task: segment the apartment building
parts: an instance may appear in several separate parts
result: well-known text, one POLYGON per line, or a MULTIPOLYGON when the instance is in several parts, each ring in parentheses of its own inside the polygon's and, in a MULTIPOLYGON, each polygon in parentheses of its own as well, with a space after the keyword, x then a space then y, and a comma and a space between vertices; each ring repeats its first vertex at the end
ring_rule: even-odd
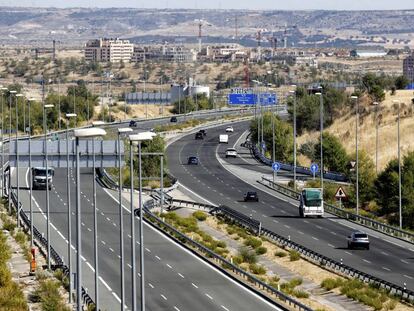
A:
POLYGON ((181 63, 186 62, 192 62, 196 60, 196 52, 193 50, 180 45, 176 46, 163 45, 161 46, 135 46, 131 61, 134 62, 142 62, 145 60, 159 60, 171 62, 181 63))
POLYGON ((403 64, 403 74, 410 82, 410 84, 414 84, 414 51, 411 55, 404 59, 403 64))
POLYGON ((128 40, 124 40, 117 38, 113 39, 103 38, 99 38, 101 39, 91 40, 86 43, 85 50, 85 60, 92 62, 114 62, 114 63, 122 61, 125 62, 130 62, 134 51, 134 46, 128 40))

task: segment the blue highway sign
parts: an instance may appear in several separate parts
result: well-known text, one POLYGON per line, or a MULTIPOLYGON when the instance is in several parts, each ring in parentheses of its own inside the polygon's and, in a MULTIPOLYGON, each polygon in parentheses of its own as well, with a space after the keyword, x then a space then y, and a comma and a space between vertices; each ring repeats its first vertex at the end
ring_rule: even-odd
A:
POLYGON ((259 101, 261 105, 266 106, 271 105, 275 105, 279 102, 278 101, 277 97, 275 93, 260 93, 259 96, 259 101))
POLYGON ((314 173, 318 172, 319 168, 317 164, 316 163, 312 163, 314 164, 311 164, 310 169, 312 173, 314 173))
POLYGON ((273 172, 274 171, 279 171, 281 168, 281 166, 279 162, 274 162, 272 165, 273 172))
POLYGON ((228 104, 231 105, 255 105, 256 103, 256 94, 250 93, 241 94, 239 93, 230 93, 228 97, 228 104))

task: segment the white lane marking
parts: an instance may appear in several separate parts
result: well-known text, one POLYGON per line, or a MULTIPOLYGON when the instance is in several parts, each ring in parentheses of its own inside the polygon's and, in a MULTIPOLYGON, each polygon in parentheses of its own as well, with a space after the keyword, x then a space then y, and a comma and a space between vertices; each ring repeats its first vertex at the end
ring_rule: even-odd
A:
POLYGON ((380 253, 386 256, 389 256, 389 254, 385 252, 381 251, 383 252, 380 253))
POLYGON ((302 231, 298 231, 298 233, 303 235, 304 233, 302 231))
POLYGON ((363 261, 369 264, 371 264, 371 262, 365 259, 363 259, 363 261))
POLYGON ((407 278, 412 280, 414 278, 410 276, 404 274, 403 276, 407 278))
POLYGON ((181 311, 178 307, 174 306, 174 309, 177 311, 181 311))
POLYGON ((162 293, 160 296, 165 300, 167 300, 166 295, 165 297, 162 293))
POLYGON ((330 244, 327 245, 333 248, 336 247, 334 245, 330 244))
POLYGON ((344 252, 350 255, 351 255, 353 254, 347 251, 344 252))
POLYGON ((99 279, 106 288, 110 291, 112 291, 112 290, 106 282, 100 277, 99 278, 99 279))
POLYGON ((150 253, 151 251, 147 248, 145 248, 146 251, 150 253))
POLYGON ((148 283, 149 286, 153 289, 154 289, 154 286, 150 283, 148 283))
POLYGON ((287 225, 283 225, 287 228, 290 229, 291 227, 287 225))
POLYGON ((108 249, 112 252, 113 252, 115 251, 111 248, 108 249))
POLYGON ((198 288, 198 286, 193 283, 191 283, 193 287, 198 288))
POLYGON ((408 264, 410 263, 406 261, 402 259, 401 258, 401 262, 406 263, 404 264, 408 264))
POLYGON ((319 241, 319 239, 317 238, 312 236, 312 240, 313 238, 314 240, 319 241))
POLYGON ((209 299, 213 300, 213 296, 212 298, 209 294, 205 293, 205 297, 206 295, 209 299))
POLYGON ((222 305, 221 304, 221 308, 222 308, 226 311, 231 311, 229 309, 222 305))
POLYGON ((392 270, 386 267, 383 267, 381 268, 387 271, 391 271, 392 270))
POLYGON ((112 294, 119 303, 121 303, 121 300, 115 292, 112 292, 112 294))
POLYGON ((180 273, 178 273, 179 276, 184 279, 185 277, 180 273))
POLYGON ((106 242, 102 240, 101 239, 101 243, 104 245, 106 245, 106 242))
POLYGON ((168 268, 169 267, 171 270, 172 268, 172 266, 168 264, 166 264, 168 268))
POLYGON ((332 231, 330 231, 330 233, 336 236, 338 234, 332 231))
POLYGON ((160 257, 156 255, 155 258, 159 260, 161 260, 161 258, 160 257))

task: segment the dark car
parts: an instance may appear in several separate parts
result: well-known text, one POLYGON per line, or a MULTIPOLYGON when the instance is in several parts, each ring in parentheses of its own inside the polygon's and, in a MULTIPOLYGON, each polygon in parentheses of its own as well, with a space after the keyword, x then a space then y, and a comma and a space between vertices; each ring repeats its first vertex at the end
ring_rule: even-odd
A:
POLYGON ((205 135, 206 137, 206 130, 205 129, 201 129, 200 131, 199 129, 199 133, 202 133, 204 137, 205 135))
POLYGON ((188 156, 188 160, 187 164, 190 165, 198 165, 199 160, 198 159, 196 156, 190 156, 189 158, 188 156))
POLYGON ((199 139, 203 140, 204 138, 203 133, 199 132, 198 131, 195 135, 195 139, 198 140, 199 139))
POLYGON ((174 116, 170 118, 170 122, 174 122, 174 123, 178 122, 177 117, 174 116))
POLYGON ((368 236, 366 233, 359 231, 353 231, 350 236, 347 237, 348 247, 350 249, 352 249, 356 247, 361 247, 366 249, 369 250, 369 246, 370 244, 368 236))
POLYGON ((249 201, 258 202, 259 200, 257 193, 257 192, 250 191, 248 192, 244 195, 244 201, 247 202, 249 201))
POLYGON ((129 127, 137 127, 137 122, 135 120, 131 120, 129 123, 129 127))

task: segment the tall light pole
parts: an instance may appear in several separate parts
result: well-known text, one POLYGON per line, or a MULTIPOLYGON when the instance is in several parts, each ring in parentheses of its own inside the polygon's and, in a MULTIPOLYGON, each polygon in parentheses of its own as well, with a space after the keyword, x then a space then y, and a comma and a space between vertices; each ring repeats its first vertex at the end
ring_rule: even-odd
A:
POLYGON ((378 176, 378 151, 379 143, 378 132, 379 128, 378 111, 379 104, 378 102, 374 102, 371 104, 375 106, 375 119, 376 137, 376 150, 375 155, 376 153, 375 159, 376 173, 378 176))
MULTIPOLYGON (((12 108, 12 96, 16 94, 17 93, 15 90, 11 90, 10 92, 9 90, 9 149, 9 156, 10 158, 10 153, 11 135, 12 128, 11 126, 12 108)), ((11 169, 9 165, 9 183, 8 187, 9 192, 8 197, 8 206, 9 212, 11 215, 11 188, 12 190, 11 183, 11 169)))
POLYGON ((29 138, 28 137, 29 143, 29 191, 30 197, 29 201, 30 219, 30 241, 31 249, 34 245, 33 234, 33 210, 32 203, 33 199, 32 195, 33 179, 32 166, 31 145, 31 103, 36 101, 32 98, 28 100, 28 114, 29 114, 28 118, 29 138))
POLYGON ((93 173, 93 212, 94 234, 94 257, 95 283, 94 281, 95 289, 95 309, 100 310, 99 305, 100 307, 99 298, 99 263, 98 240, 98 224, 97 219, 96 196, 96 178, 95 155, 95 137, 92 137, 92 141, 93 173))
MULTIPOLYGON (((138 166, 139 180, 139 195, 138 199, 139 203, 140 233, 140 269, 141 279, 140 277, 141 285, 140 287, 141 291, 141 311, 145 311, 145 281, 144 258, 144 250, 143 227, 143 218, 144 216, 142 200, 142 184, 141 151, 141 143, 144 141, 149 141, 153 139, 154 133, 150 132, 142 132, 142 133, 130 135, 131 149, 134 142, 138 144, 138 160, 139 168, 138 166)), ((131 199, 133 195, 133 189, 132 174, 131 177, 131 199)), ((133 155, 131 150, 131 167, 133 171, 133 155)), ((131 215, 135 214, 134 213, 132 202, 131 200, 131 215)), ((136 294, 134 290, 133 295, 133 302, 136 294)), ((132 223, 134 222, 134 216, 131 217, 132 223)), ((136 275, 133 273, 133 280, 135 280, 136 275)), ((133 267, 135 264, 135 258, 133 258, 133 267)), ((134 307, 136 307, 133 303, 133 310, 135 311, 134 307)), ((135 246, 135 242, 134 241, 133 250, 135 246)))
POLYGON ((47 232, 47 267, 49 271, 51 267, 50 252, 50 214, 49 191, 49 176, 48 157, 47 130, 46 109, 55 107, 51 104, 44 104, 43 107, 43 112, 44 134, 44 145, 45 157, 46 179, 46 210, 47 232))
POLYGON ((16 139, 15 143, 16 157, 16 184, 17 182, 16 189, 17 205, 16 209, 17 223, 17 228, 21 227, 20 226, 20 220, 19 222, 20 216, 20 210, 19 189, 19 159, 18 138, 18 127, 19 123, 18 118, 18 99, 22 97, 23 97, 23 95, 19 93, 20 94, 16 94, 15 98, 16 124, 16 134, 15 139, 16 139))
MULTIPOLYGON (((297 175, 296 177, 297 158, 297 145, 296 141, 297 131, 296 112, 296 90, 292 90, 294 91, 290 91, 290 93, 293 97, 293 134, 294 154, 294 165, 293 169, 294 177, 294 189, 296 192, 296 183, 297 175)), ((296 85, 293 85, 291 86, 296 88, 296 85)))
POLYGON ((119 188, 119 215, 120 237, 120 260, 121 282, 121 310, 125 310, 125 291, 124 284, 125 286, 124 267, 124 239, 123 235, 124 227, 123 217, 122 194, 122 161, 120 141, 121 135, 134 131, 130 128, 118 128, 118 153, 119 183, 118 182, 119 188))
POLYGON ((68 257, 69 279, 69 303, 72 303, 72 249, 71 251, 72 243, 72 231, 71 227, 72 219, 71 205, 70 186, 70 168, 69 145, 69 123, 71 118, 76 118, 78 114, 68 113, 66 116, 66 154, 67 176, 67 206, 68 228, 68 257))
POLYGON ((74 131, 75 140, 76 163, 76 229, 77 233, 76 235, 77 257, 77 261, 76 268, 77 266, 76 286, 77 311, 83 311, 82 300, 82 294, 81 290, 82 286, 82 248, 81 241, 82 243, 81 234, 81 201, 80 192, 81 194, 80 185, 80 156, 79 143, 80 139, 84 139, 98 137, 102 137, 106 135, 106 131, 101 128, 88 128, 84 129, 78 129, 74 131))
POLYGON ((4 174, 4 108, 5 94, 8 90, 7 88, 3 87, 1 87, 2 94, 1 95, 1 110, 2 114, 1 123, 1 143, 2 141, 1 150, 1 179, 1 197, 4 197, 4 179, 5 181, 4 174))
POLYGON ((356 143, 356 212, 358 216, 359 214, 359 162, 358 145, 359 141, 358 140, 358 136, 359 130, 358 132, 359 122, 359 101, 357 96, 351 96, 351 99, 355 101, 356 117, 355 135, 356 143))
POLYGON ((323 153, 323 126, 324 116, 323 103, 323 99, 322 88, 320 87, 321 92, 316 93, 316 95, 318 95, 320 99, 320 167, 320 179, 322 191, 322 194, 324 191, 324 172, 323 153))
POLYGON ((397 127, 397 131, 398 151, 398 169, 399 189, 399 226, 401 230, 402 228, 402 184, 401 163, 401 158, 400 137, 400 111, 401 105, 400 101, 392 101, 396 104, 398 104, 398 110, 397 127))

